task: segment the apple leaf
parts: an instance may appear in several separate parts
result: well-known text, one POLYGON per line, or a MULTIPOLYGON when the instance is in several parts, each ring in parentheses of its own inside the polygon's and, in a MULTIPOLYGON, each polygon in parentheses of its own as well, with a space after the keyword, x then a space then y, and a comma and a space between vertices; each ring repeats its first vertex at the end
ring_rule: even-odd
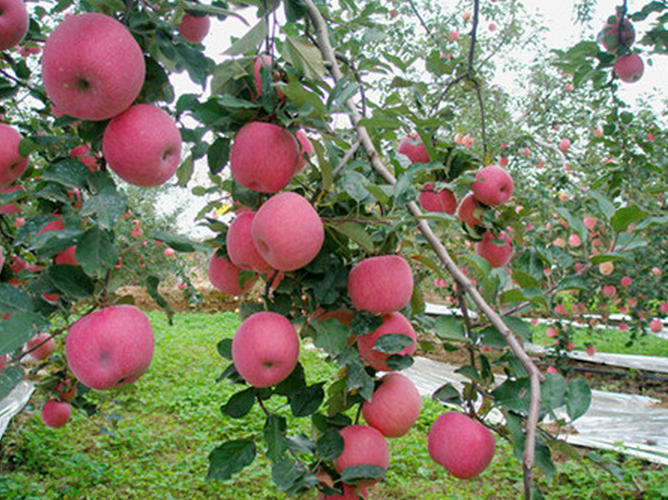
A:
POLYGON ((310 80, 318 80, 323 78, 327 71, 324 65, 322 53, 316 46, 309 43, 305 43, 294 36, 288 35, 285 44, 283 55, 294 67, 300 73, 310 80))
POLYGON ((321 382, 307 387, 289 397, 289 401, 292 413, 296 417, 305 417, 311 415, 317 411, 324 399, 325 395, 323 387, 324 383, 321 382))
POLYGON ((55 265, 47 268, 44 273, 47 279, 61 292, 72 298, 79 299, 84 299, 89 297, 95 292, 95 284, 88 276, 80 266, 64 265, 55 265))
POLYGON ((363 249, 368 252, 373 252, 375 247, 374 242, 370 235, 366 231, 362 225, 354 222, 344 222, 346 223, 333 225, 331 227, 356 243, 363 249))
POLYGON ((575 420, 586 413, 591 403, 591 390, 587 382, 582 377, 569 381, 568 392, 566 402, 568 415, 573 420, 575 420))
POLYGON ((97 221, 100 227, 111 230, 119 219, 126 211, 127 199, 126 195, 118 191, 112 187, 108 187, 102 189, 95 195, 85 200, 81 210, 81 216, 97 215, 97 221))
POLYGON ((562 407, 566 402, 566 395, 568 391, 568 384, 564 377, 556 373, 547 373, 544 380, 541 385, 541 399, 542 407, 547 411, 551 413, 556 409, 562 407))
POLYGON ((288 495, 293 496, 308 490, 319 483, 318 478, 307 470, 304 466, 286 458, 283 458, 272 465, 272 479, 278 489, 287 493, 288 495))
POLYGON ((32 298, 25 292, 7 283, 0 283, 0 313, 17 313, 31 311, 34 309, 34 303, 32 298))
POLYGON ((90 171, 81 161, 72 159, 67 159, 52 163, 45 168, 42 174, 42 180, 53 182, 69 187, 76 188, 83 188, 87 187, 87 179, 90 171))
POLYGON ((23 346, 27 341, 49 325, 49 322, 40 314, 33 312, 20 312, 13 315, 7 319, 0 321, 0 356, 10 353, 23 346))
POLYGON ((156 240, 163 242, 175 250, 181 252, 193 252, 198 250, 197 244, 186 238, 164 231, 156 231, 151 234, 151 237, 156 240))
POLYGON ((274 462, 279 461, 287 450, 288 449, 287 440, 285 436, 287 425, 285 417, 281 417, 271 413, 267 418, 263 432, 264 439, 267 444, 267 457, 274 462))
POLYGON ((527 415, 529 407, 530 390, 528 378, 522 378, 517 380, 507 380, 495 389, 492 393, 495 400, 506 409, 513 411, 521 415, 527 415))
POLYGON ((393 354, 387 358, 386 363, 389 370, 394 371, 401 371, 410 368, 414 363, 413 357, 409 355, 405 355, 393 354))
POLYGON ((214 480, 225 481, 230 479, 234 474, 239 472, 249 465, 254 461, 257 450, 255 443, 248 440, 236 440, 226 442, 213 450, 209 456, 209 467, 206 478, 208 480, 214 480))
POLYGON ((225 338, 220 341, 217 345, 217 350, 219 354, 223 359, 232 360, 231 348, 232 342, 232 338, 225 338))
POLYGON ((286 19, 290 22, 295 22, 304 17, 307 11, 307 7, 304 0, 285 0, 285 7, 286 19))
POLYGON ((172 325, 173 321, 174 312, 169 305, 164 297, 159 293, 158 289, 159 283, 159 279, 155 276, 149 276, 146 280, 146 284, 147 290, 149 294, 158 305, 160 307, 164 310, 167 316, 169 324, 172 325))
POLYGON ((336 459, 343 452, 344 446, 344 441, 338 429, 334 428, 330 428, 317 440, 317 450, 320 457, 326 460, 336 459))
POLYGON ((646 211, 635 205, 629 205, 631 206, 624 207, 617 210, 610 220, 611 225, 615 231, 620 232, 624 231, 632 224, 642 221, 648 214, 646 211))
POLYGON ((267 24, 265 19, 260 19, 258 23, 252 28, 241 38, 236 41, 230 48, 225 51, 225 55, 238 55, 253 52, 255 52, 257 48, 265 38, 267 34, 267 24))
POLYGON ((511 316, 506 316, 502 318, 504 322, 509 329, 515 333, 525 342, 529 342, 532 338, 533 332, 529 325, 525 321, 520 318, 515 317, 511 316))
POLYGON ((461 397, 459 392, 451 383, 447 383, 439 388, 433 393, 432 398, 436 401, 447 404, 461 404, 461 397))
POLYGON ((228 400, 220 409, 223 415, 226 415, 232 418, 242 418, 250 412, 255 402, 255 396, 254 389, 250 388, 234 394, 228 400))
POLYGON ((385 334, 378 338, 374 344, 373 349, 379 352, 387 354, 395 354, 400 352, 405 348, 413 345, 414 341, 410 336, 404 334, 394 333, 388 333, 390 334, 385 334))
POLYGON ((315 333, 313 336, 314 345, 330 354, 335 355, 339 354, 347 345, 347 341, 350 335, 349 328, 336 320, 331 319, 324 321, 314 323, 315 333))
POLYGON ((503 349, 507 347, 507 343, 505 339, 498 330, 498 329, 490 325, 482 330, 480 334, 482 341, 482 345, 485 346, 498 349, 503 349))
POLYGON ((346 368, 348 390, 352 391, 355 390, 366 400, 370 400, 374 390, 374 380, 367 372, 360 358, 358 350, 351 346, 347 346, 337 358, 338 363, 346 368))
POLYGON ((18 383, 22 381, 24 377, 24 371, 19 365, 13 365, 2 370, 2 375, 0 378, 0 402, 7 397, 18 383))
POLYGON ((114 243, 113 236, 111 232, 103 230, 97 227, 93 227, 86 231, 77 245, 75 253, 75 259, 82 267, 86 274, 93 276, 101 276, 116 263, 118 256, 118 250, 114 243))
POLYGON ((376 481, 382 478, 386 474, 386 469, 382 467, 374 465, 363 465, 359 466, 349 466, 344 469, 341 474, 341 479, 343 483, 353 484, 362 481, 376 481))
POLYGON ((219 137, 209 147, 207 151, 207 161, 210 173, 214 175, 218 174, 223 170, 229 159, 231 142, 229 138, 219 137))
POLYGON ((440 339, 450 341, 468 341, 464 325, 461 320, 453 316, 440 316, 436 321, 434 327, 434 332, 440 339))

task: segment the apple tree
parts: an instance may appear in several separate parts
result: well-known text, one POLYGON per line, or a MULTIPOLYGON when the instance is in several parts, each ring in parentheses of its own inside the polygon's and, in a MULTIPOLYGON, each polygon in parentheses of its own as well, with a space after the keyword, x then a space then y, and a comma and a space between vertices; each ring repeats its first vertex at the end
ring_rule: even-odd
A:
MULTIPOLYGON (((225 418, 245 419, 255 406, 265 415, 262 432, 223 442, 210 453, 209 480, 230 480, 263 453, 269 458, 276 487, 290 495, 316 489, 322 498, 366 498, 393 463, 385 439, 402 437, 416 420, 422 403, 414 384, 400 372, 411 366, 416 349, 464 350, 469 361, 458 369, 467 379, 462 390, 445 383, 432 397, 456 409, 438 418, 429 434, 429 455, 457 478, 475 477, 493 460, 496 435, 511 442, 524 467, 524 498, 542 498, 532 479, 536 466, 552 475, 551 448, 565 445, 539 423, 550 417, 568 424, 590 406, 587 382, 541 371, 523 347, 533 334, 525 314, 582 314, 602 305, 602 313, 632 308, 639 332, 657 312, 665 315, 665 251, 649 251, 665 237, 665 165, 660 156, 665 140, 661 119, 648 107, 633 110, 619 98, 618 87, 640 77, 636 43, 655 53, 665 51, 660 24, 636 42, 631 21, 666 14, 658 1, 631 15, 624 3, 603 28, 600 41, 585 41, 532 67, 521 98, 514 100, 493 82, 495 68, 505 63, 510 48, 536 41, 520 2, 467 1, 450 11, 436 2, 263 0, 199 3, 159 1, 35 3, 28 14, 20 0, 7 1, 7 11, 31 22, 12 23, 15 39, 1 40, 0 89, 2 113, 0 161, 0 312, 1 398, 25 376, 22 359, 39 358, 46 425, 64 426, 73 405, 87 409, 86 390, 108 390, 135 381, 149 366, 154 346, 150 321, 117 292, 123 281, 122 254, 132 250, 131 241, 146 238, 169 254, 210 248, 210 281, 229 295, 243 295, 254 286, 262 300, 244 302, 235 339, 219 342, 218 352, 228 362, 217 382, 234 384, 238 391, 220 407, 225 418), (165 231, 144 234, 140 206, 133 206, 122 185, 145 188, 173 182, 209 199, 198 222, 213 231, 209 241, 193 242, 165 231), (240 18, 249 28, 233 42, 220 62, 205 57, 202 45, 212 18, 222 27, 240 18), (333 380, 311 380, 298 360, 302 342, 310 342, 340 371, 333 380), (435 320, 426 314, 424 295, 433 279, 449 283, 456 312, 435 320), (177 95, 169 76, 184 71, 202 92, 177 95), (638 263, 651 268, 639 278, 629 273, 638 263), (309 434, 295 432, 295 421, 308 422, 309 434)), ((147 272, 146 285, 159 304, 158 277, 147 272)), ((558 346, 570 346, 566 329, 558 346)))

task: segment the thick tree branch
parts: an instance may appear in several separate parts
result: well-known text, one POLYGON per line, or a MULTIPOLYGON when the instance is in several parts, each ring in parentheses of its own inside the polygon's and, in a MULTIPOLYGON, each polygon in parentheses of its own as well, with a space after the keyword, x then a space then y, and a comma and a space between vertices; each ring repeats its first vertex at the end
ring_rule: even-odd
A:
MULTIPOLYGON (((540 372, 517 338, 506 325, 500 315, 490 306, 463 272, 456 264, 445 247, 426 221, 422 217, 422 213, 416 202, 410 202, 406 207, 416 220, 419 229, 434 251, 443 265, 491 323, 503 336, 512 351, 525 369, 530 379, 531 397, 526 429, 524 459, 525 495, 527 499, 531 499, 531 482, 532 472, 535 462, 535 444, 540 405, 540 372)), ((354 102, 351 98, 347 103, 350 113, 350 119, 376 173, 389 184, 397 184, 394 176, 383 163, 366 128, 358 124, 362 118, 354 102)), ((315 28, 319 46, 325 60, 329 63, 332 76, 337 82, 343 75, 337 62, 335 53, 331 45, 326 23, 313 0, 305 0, 310 18, 315 28)))

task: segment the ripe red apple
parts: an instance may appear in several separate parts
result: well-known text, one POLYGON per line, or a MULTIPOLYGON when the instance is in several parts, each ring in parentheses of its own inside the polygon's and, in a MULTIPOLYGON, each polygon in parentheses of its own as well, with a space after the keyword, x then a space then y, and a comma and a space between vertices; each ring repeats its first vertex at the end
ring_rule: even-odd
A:
POLYGON ((614 65, 615 74, 623 81, 627 83, 634 83, 640 80, 644 72, 644 63, 637 53, 623 55, 618 57, 614 65))
POLYGON ((460 220, 466 223, 470 226, 473 227, 481 225, 481 220, 476 215, 482 212, 482 208, 478 203, 473 193, 468 193, 461 201, 457 210, 457 214, 460 220))
MULTIPOLYGON (((280 77, 278 72, 273 70, 274 63, 272 57, 266 54, 256 56, 254 63, 253 72, 253 79, 257 98, 262 95, 262 79, 261 70, 264 66, 269 69, 274 82, 278 81, 280 77)), ((286 95, 279 89, 276 89, 277 97, 282 100, 286 95)))
POLYGON ((243 212, 236 217, 230 225, 226 237, 226 242, 229 260, 237 267, 243 270, 253 271, 263 274, 271 273, 274 269, 263 257, 258 250, 252 238, 252 225, 257 213, 255 212, 243 212))
POLYGON ((30 356, 36 360, 43 360, 49 357, 55 351, 55 342, 49 333, 41 333, 29 339, 26 345, 27 350, 30 351, 30 356))
POLYGON ((59 401, 56 399, 51 399, 42 406, 41 417, 44 424, 53 428, 60 428, 64 426, 70 418, 72 409, 68 401, 59 401))
POLYGON ((417 343, 417 336, 410 322, 400 312, 394 312, 383 316, 383 324, 373 332, 366 335, 357 337, 357 343, 360 354, 366 364, 379 371, 391 371, 385 362, 392 354, 383 353, 374 349, 374 345, 380 337, 389 334, 401 334, 409 336, 413 341, 412 345, 406 347, 396 354, 401 355, 412 355, 416 349, 417 343))
POLYGON ((125 26, 111 17, 96 13, 84 13, 67 18, 51 32, 45 44, 42 59, 42 76, 46 93, 59 111, 73 117, 88 120, 104 120, 114 117, 128 108, 140 93, 145 77, 145 64, 142 50, 125 26))
POLYGON ((610 16, 597 37, 598 42, 609 52, 616 53, 620 48, 625 49, 631 48, 635 40, 635 30, 629 19, 625 17, 621 23, 618 16, 610 16), (620 36, 620 27, 621 29, 621 39, 620 36))
POLYGON ((60 265, 71 265, 76 266, 80 265, 75 257, 76 246, 72 246, 61 252, 56 255, 54 260, 55 264, 60 265))
POLYGON ((475 247, 475 251, 477 255, 485 259, 490 265, 493 268, 503 267, 509 263, 513 254, 513 250, 512 241, 506 233, 502 232, 496 235, 489 231, 483 233, 483 240, 476 243, 475 247))
POLYGON ((302 129, 299 129, 296 134, 296 138, 299 143, 300 147, 298 162, 296 168, 295 173, 299 173, 303 169, 307 162, 307 159, 313 155, 314 151, 314 147, 310 139, 302 129))
POLYGON ((407 156, 412 163, 429 163, 431 160, 424 144, 421 138, 417 132, 416 132, 404 137, 397 150, 398 153, 407 156))
POLYGON ((263 122, 250 122, 241 129, 237 134, 232 145, 230 155, 230 170, 235 180, 244 187, 265 193, 274 193, 284 189, 293 177, 299 158, 299 146, 297 141, 289 131, 277 125, 263 122))
POLYGON ((363 500, 368 498, 368 489, 364 487, 357 487, 357 488, 353 485, 343 483, 343 495, 338 494, 325 497, 320 493, 318 497, 319 500, 363 500))
POLYGON ((242 270, 223 257, 217 257, 214 251, 209 264, 208 271, 209 279, 214 286, 220 290, 230 295, 236 296, 240 296, 250 289, 257 279, 253 278, 246 281, 243 288, 239 285, 239 275, 242 270))
MULTIPOLYGON (((18 147, 22 137, 14 128, 6 124, 0 123, 0 185, 8 185, 21 176, 28 166, 28 158, 20 155, 18 147)), ((0 20, 2 16, 0 13, 0 20)))
POLYGON ((445 213, 452 215, 454 214, 457 208, 457 200, 454 194, 448 189, 443 189, 438 192, 434 191, 434 184, 428 183, 422 187, 418 200, 421 206, 425 211, 445 213))
POLYGON ((74 147, 70 150, 70 154, 71 158, 78 160, 88 167, 90 171, 95 171, 98 167, 98 159, 91 155, 89 146, 83 145, 79 145, 74 147))
POLYGON ((478 475, 490 464, 495 452, 495 439, 489 429, 465 415, 454 411, 450 411, 438 417, 431 427, 428 438, 428 451, 431 458, 442 466, 455 477, 462 479, 467 479, 478 475))
POLYGON ((650 331, 657 333, 661 332, 663 328, 663 322, 658 319, 654 319, 650 322, 649 327, 650 325, 650 331))
POLYGON ((421 396, 412 381, 400 373, 392 372, 382 377, 380 386, 374 391, 371 400, 364 402, 362 408, 364 418, 368 424, 381 432, 385 437, 396 438, 406 434, 418 419, 422 406, 421 396))
MULTIPOLYGON (((389 464, 389 450, 385 439, 380 432, 372 427, 361 425, 351 425, 342 429, 340 433, 344 441, 344 451, 333 462, 335 469, 341 474, 346 467, 368 465, 381 467, 387 471, 389 464)), ((357 486, 368 487, 374 484, 381 479, 375 481, 371 480, 363 480, 356 483, 357 486)))
POLYGON ((25 36, 28 30, 29 22, 29 16, 25 4, 20 0, 0 0, 0 51, 6 51, 16 46, 25 36))
POLYGON ((197 15, 185 14, 178 27, 180 35, 186 40, 192 43, 201 43, 209 32, 210 26, 210 18, 206 15, 197 15))
POLYGON ((410 266, 401 255, 385 255, 365 259, 355 265, 349 274, 348 281, 348 292, 355 308, 361 311, 365 310, 377 314, 386 314, 403 309, 410 301, 413 291, 413 278, 410 266))
POLYGON ((179 130, 172 118, 164 111, 154 106, 146 104, 140 104, 131 107, 111 120, 105 130, 102 143, 103 153, 111 169, 124 180, 131 184, 144 187, 164 184, 177 170, 180 160, 182 142, 179 130))
POLYGON ((251 232, 253 241, 260 254, 274 269, 284 271, 292 271, 303 267, 310 263, 318 254, 324 242, 324 227, 320 217, 311 204, 302 196, 293 192, 284 192, 275 195, 265 201, 258 211, 251 225, 251 232))
MULTIPOLYGON (((21 211, 19 207, 16 203, 9 203, 4 205, 0 205, 0 214, 12 215, 20 213, 21 211)), ((20 186, 0 186, 0 194, 8 194, 17 191, 24 190, 24 188, 20 186)))
POLYGON ((279 314, 271 312, 260 312, 252 315, 245 320, 237 330, 232 342, 232 355, 234 366, 247 383, 256 387, 269 387, 277 384, 289 376, 297 364, 299 353, 299 338, 295 329, 288 319, 279 314))
POLYGON ((142 311, 131 305, 118 305, 104 308, 82 317, 70 327, 65 344, 66 360, 72 372, 79 381, 92 389, 105 390, 132 383, 145 373, 152 360, 154 348, 154 336, 150 321, 142 311))
POLYGON ((506 202, 512 197, 514 186, 513 179, 507 171, 496 165, 490 165, 479 170, 475 176, 475 180, 472 185, 472 190, 477 202, 490 206, 497 206, 506 202))

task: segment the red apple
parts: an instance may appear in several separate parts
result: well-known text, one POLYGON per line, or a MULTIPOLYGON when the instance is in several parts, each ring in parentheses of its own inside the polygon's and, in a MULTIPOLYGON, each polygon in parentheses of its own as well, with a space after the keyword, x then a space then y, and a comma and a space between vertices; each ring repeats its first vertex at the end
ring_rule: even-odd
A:
POLYGON ((60 400, 69 402, 76 398, 78 390, 77 387, 77 382, 69 379, 65 379, 62 383, 57 385, 56 390, 58 393, 58 397, 60 400))
MULTIPOLYGON (((272 57, 266 54, 256 56, 254 63, 253 72, 253 79, 257 98, 262 95, 262 80, 261 69, 266 66, 269 69, 274 83, 280 79, 278 72, 273 70, 274 63, 272 57)), ((285 95, 280 89, 276 89, 276 92, 279 99, 283 99, 285 95)))
POLYGON ((241 129, 237 134, 232 145, 230 155, 230 170, 235 180, 244 187, 265 193, 275 193, 285 188, 293 177, 299 158, 299 146, 297 141, 289 131, 277 125, 263 122, 250 122, 241 129))
POLYGON ((658 319, 654 319, 650 322, 649 327, 650 325, 650 331, 657 333, 661 332, 663 329, 663 322, 658 319))
POLYGON ((496 235, 489 231, 483 233, 483 240, 476 243, 475 247, 475 251, 477 255, 485 259, 490 265, 493 268, 503 267, 509 263, 513 254, 513 249, 512 242, 506 233, 502 232, 496 235))
POLYGON ((164 111, 154 106, 146 104, 140 104, 131 107, 111 120, 105 130, 102 143, 103 153, 111 169, 124 180, 131 184, 143 187, 161 185, 173 176, 179 166, 182 142, 179 130, 172 118, 164 111))
POLYGON ((472 190, 477 202, 490 206, 497 206, 506 202, 512 197, 514 186, 513 180, 506 170, 496 165, 490 165, 479 170, 475 176, 475 180, 472 185, 472 190))
POLYGON ((468 193, 461 201, 457 210, 457 214, 458 218, 472 227, 481 225, 480 214, 483 210, 478 203, 473 193, 468 193))
POLYGON ((397 150, 398 153, 407 156, 412 163, 430 163, 430 157, 422 140, 418 133, 412 133, 404 138, 401 142, 397 150))
POLYGON ((450 411, 438 417, 431 427, 428 438, 428 451, 431 458, 442 466, 455 477, 462 479, 467 479, 478 475, 490 464, 495 452, 495 439, 489 429, 465 415, 454 411, 450 411))
MULTIPOLYGON (((28 166, 28 158, 20 155, 18 147, 22 137, 14 128, 6 124, 0 123, 0 185, 8 185, 21 176, 28 166)), ((0 15, 0 20, 2 19, 2 15, 0 15)))
POLYGON ((69 265, 78 266, 79 264, 75 258, 76 246, 72 246, 61 252, 56 255, 54 260, 55 264, 60 265, 69 265))
POLYGON ((287 378, 294 369, 297 363, 299 354, 299 338, 295 329, 288 319, 279 314, 271 312, 260 312, 252 315, 245 320, 237 330, 232 342, 232 356, 234 364, 238 372, 246 382, 255 387, 267 387, 275 385, 287 378))
POLYGON ((145 373, 152 360, 154 348, 154 336, 150 321, 142 311, 131 305, 118 305, 104 308, 82 317, 70 327, 65 344, 65 351, 67 362, 72 372, 81 383, 95 390, 106 390, 132 383, 145 373))
POLYGON ((369 311, 376 314, 385 314, 400 310, 407 306, 412 296, 413 290, 413 278, 410 266, 401 255, 385 255, 365 259, 358 263, 351 271, 348 278, 348 289, 349 295, 356 309, 369 311))
POLYGON ((0 0, 0 51, 6 51, 16 46, 25 36, 28 30, 29 22, 29 16, 25 4, 20 0, 0 0))
POLYGON ((364 402, 362 408, 364 418, 368 424, 381 432, 385 437, 396 438, 406 434, 418 419, 422 406, 421 396, 412 381, 400 373, 392 372, 382 377, 380 386, 374 391, 371 400, 364 402))
MULTIPOLYGON (((389 450, 385 439, 381 433, 372 427, 361 425, 351 425, 342 429, 340 433, 344 441, 344 448, 342 453, 332 462, 337 472, 342 473, 347 467, 368 465, 381 467, 387 471, 389 464, 389 450)), ((356 483, 357 486, 368 487, 374 484, 381 479, 376 480, 363 480, 356 483)))
POLYGON ((271 273, 274 269, 263 257, 258 250, 252 238, 252 225, 257 213, 255 212, 243 212, 236 217, 230 225, 226 237, 226 242, 229 260, 237 267, 243 270, 253 271, 263 274, 271 273))
POLYGON ((618 16, 610 16, 597 38, 598 42, 602 44, 605 50, 613 53, 617 52, 620 48, 627 49, 631 47, 635 40, 635 30, 629 19, 625 17, 621 23, 618 16), (620 27, 621 29, 621 39, 620 36, 620 27))
POLYGON ((457 200, 454 194, 448 189, 443 189, 438 192, 434 191, 434 185, 430 183, 426 183, 422 188, 418 199, 421 206, 425 211, 445 213, 452 215, 454 214, 457 208, 457 200))
POLYGON ((185 14, 178 27, 180 35, 186 40, 192 43, 201 43, 209 32, 210 26, 210 18, 206 15, 199 15, 185 14))
POLYGON ((253 241, 260 254, 274 269, 284 271, 292 271, 303 267, 310 263, 318 254, 324 242, 324 227, 320 217, 311 204, 302 196, 293 192, 284 192, 275 195, 265 201, 258 211, 251 225, 251 232, 253 241))
POLYGON ((242 270, 223 257, 217 257, 214 251, 209 264, 208 271, 209 279, 214 286, 220 290, 230 295, 236 296, 240 296, 250 289, 257 278, 246 280, 243 289, 239 283, 239 275, 242 270))
POLYGON ((41 417, 44 424, 53 428, 60 428, 64 426, 70 418, 72 409, 70 404, 65 401, 59 401, 55 399, 50 399, 42 408, 41 417))
POLYGON ((79 145, 74 147, 70 150, 70 154, 71 158, 78 160, 88 167, 90 171, 95 171, 98 167, 98 159, 91 155, 89 146, 83 145, 79 145))
POLYGON ((49 333, 40 333, 29 340, 26 345, 27 350, 30 351, 30 356, 36 360, 43 360, 49 357, 55 351, 55 342, 49 333))
POLYGON ((343 483, 343 495, 332 495, 325 497, 320 493, 318 497, 319 500, 363 500, 368 498, 368 489, 364 487, 357 487, 357 488, 353 485, 343 483))
POLYGON ((378 339, 387 334, 401 334, 409 336, 414 341, 411 345, 406 347, 397 353, 399 355, 412 355, 416 349, 417 343, 417 336, 410 322, 400 313, 394 312, 383 316, 383 324, 373 332, 366 335, 357 337, 357 343, 360 354, 366 364, 379 371, 391 371, 386 362, 391 355, 374 350, 374 346, 378 339))
POLYGON ((634 83, 640 80, 644 72, 644 64, 639 55, 634 53, 623 55, 618 57, 614 65, 615 74, 624 82, 629 83, 634 83))
MULTIPOLYGON (((96 13, 84 13, 67 18, 51 32, 45 44, 42 59, 42 77, 47 95, 61 112, 73 117, 88 120, 104 120, 114 117, 128 108, 140 93, 145 77, 145 64, 142 50, 125 26, 111 17, 96 13)), ((141 151, 133 150, 135 154, 141 151)))
POLYGON ((299 143, 300 147, 298 162, 296 168, 295 173, 299 173, 303 169, 307 162, 307 159, 313 155, 314 151, 314 147, 310 139, 303 130, 299 129, 296 134, 296 138, 299 143))

